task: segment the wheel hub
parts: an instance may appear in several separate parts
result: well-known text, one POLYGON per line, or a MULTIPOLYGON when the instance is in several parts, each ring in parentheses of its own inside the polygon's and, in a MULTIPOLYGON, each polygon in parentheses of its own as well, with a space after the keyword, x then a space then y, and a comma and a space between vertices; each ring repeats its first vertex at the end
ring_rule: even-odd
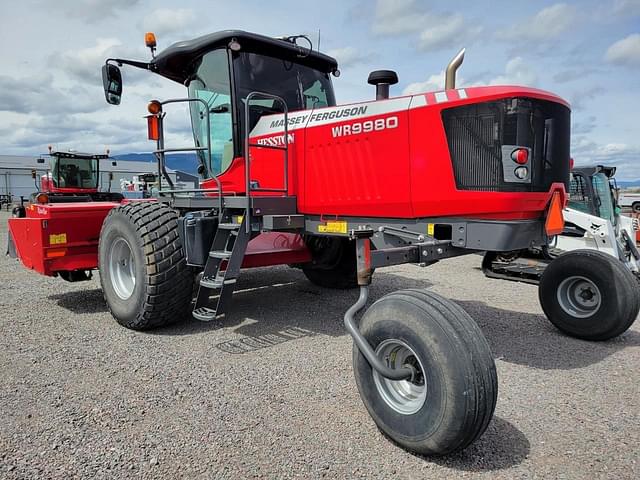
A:
POLYGON ((117 296, 126 301, 133 293, 136 281, 136 276, 135 265, 131 248, 128 242, 124 238, 120 237, 112 242, 109 252, 109 275, 112 286, 117 296))
POLYGON ((406 366, 412 366, 417 374, 410 380, 393 381, 381 376, 376 370, 372 372, 378 393, 388 406, 398 413, 405 415, 410 415, 419 411, 426 401, 427 389, 423 366, 415 353, 407 344, 400 340, 389 339, 382 342, 376 349, 376 353, 389 368, 396 369, 406 366))
POLYGON ((560 307, 567 313, 572 316, 579 318, 587 318, 593 316, 600 308, 602 301, 600 290, 592 281, 584 277, 578 276, 572 276, 562 281, 559 286, 557 292, 557 297, 560 307))

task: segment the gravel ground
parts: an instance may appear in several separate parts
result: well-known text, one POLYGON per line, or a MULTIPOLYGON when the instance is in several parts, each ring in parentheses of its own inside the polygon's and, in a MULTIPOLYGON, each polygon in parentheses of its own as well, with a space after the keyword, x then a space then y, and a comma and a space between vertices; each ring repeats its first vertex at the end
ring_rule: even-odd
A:
MULTIPOLYGON (((483 437, 464 452, 445 458, 424 458, 405 452, 380 434, 359 400, 351 368, 351 342, 341 324, 342 313, 356 300, 357 293, 325 291, 308 283, 299 271, 283 267, 244 272, 231 315, 223 322, 204 324, 188 318, 168 328, 148 333, 131 332, 119 326, 108 314, 97 279, 74 285, 27 271, 4 255, 0 260, 0 472, 2 478, 301 478, 613 478, 639 478, 640 402, 638 365, 640 361, 640 322, 617 340, 595 344, 568 338, 557 332, 542 315, 535 286, 485 279, 479 269, 481 257, 470 255, 421 269, 410 265, 377 270, 372 290, 372 298, 406 287, 430 288, 455 300, 476 319, 492 346, 501 387, 495 417, 483 437)), ((6 217, 0 216, 0 245, 6 245, 6 217)))

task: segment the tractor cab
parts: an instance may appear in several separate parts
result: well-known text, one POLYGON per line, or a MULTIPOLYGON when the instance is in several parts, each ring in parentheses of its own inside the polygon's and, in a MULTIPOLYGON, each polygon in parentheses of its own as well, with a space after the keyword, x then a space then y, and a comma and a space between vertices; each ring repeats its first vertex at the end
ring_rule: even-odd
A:
MULTIPOLYGON (((226 182, 231 184, 229 189, 236 192, 244 187, 243 181, 236 182, 236 177, 232 171, 234 162, 240 164, 245 151, 248 135, 262 116, 336 106, 330 74, 339 75, 336 60, 311 49, 311 44, 305 36, 274 38, 241 31, 223 31, 171 45, 147 63, 120 59, 108 59, 103 69, 103 76, 106 100, 112 104, 119 104, 122 91, 121 75, 117 65, 126 64, 149 70, 186 86, 189 98, 150 103, 149 131, 151 139, 159 140, 158 116, 164 117, 163 107, 168 103, 185 102, 189 104, 195 147, 200 163, 199 172, 204 179, 212 179, 228 172, 226 182), (309 45, 299 44, 306 40, 309 45)), ((147 35, 147 45, 155 52, 155 38, 147 35)), ((202 187, 215 186, 214 182, 204 181, 202 187)))
POLYGON ((41 191, 50 194, 74 194, 81 193, 88 194, 98 192, 100 174, 99 167, 99 160, 108 158, 108 154, 92 154, 72 152, 54 151, 50 150, 50 169, 47 173, 41 177, 41 191))
MULTIPOLYGON (((112 173, 109 173, 109 179, 106 191, 101 191, 100 161, 109 158, 108 152, 104 154, 81 153, 73 151, 55 151, 49 146, 50 165, 47 173, 41 176, 38 183, 35 171, 31 172, 36 182, 36 191, 30 196, 30 203, 37 204, 87 202, 97 201, 102 202, 119 202, 124 197, 119 192, 111 192, 112 173)), ((25 205, 19 205, 14 216, 22 217, 25 213, 25 205)), ((45 163, 44 158, 39 158, 38 163, 45 163)))
POLYGON ((573 169, 571 173, 568 207, 573 209, 599 217, 610 221, 613 226, 617 227, 621 211, 617 203, 615 195, 615 179, 616 167, 601 166, 600 165, 589 167, 578 167, 573 169))

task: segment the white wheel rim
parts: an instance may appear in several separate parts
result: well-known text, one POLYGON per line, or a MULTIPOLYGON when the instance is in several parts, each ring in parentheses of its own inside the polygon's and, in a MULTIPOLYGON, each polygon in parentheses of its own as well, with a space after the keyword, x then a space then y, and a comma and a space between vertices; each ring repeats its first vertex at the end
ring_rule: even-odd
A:
POLYGON ((558 287, 557 292, 557 299, 560 306, 565 312, 574 317, 583 319, 591 317, 599 310, 602 303, 602 297, 599 288, 590 280, 581 276, 572 276, 563 280, 558 287))
POLYGON ((413 365, 418 374, 415 381, 404 380, 394 381, 381 376, 377 371, 373 370, 374 383, 380 396, 390 408, 403 415, 410 415, 419 411, 425 403, 427 395, 427 386, 423 366, 415 352, 404 341, 393 339, 388 339, 379 344, 375 352, 389 368, 398 369, 407 364, 413 365))
POLYGON ((135 264, 131 248, 128 242, 122 237, 118 237, 111 245, 109 252, 109 269, 111 285, 119 298, 126 300, 132 296, 135 287, 136 277, 135 264))

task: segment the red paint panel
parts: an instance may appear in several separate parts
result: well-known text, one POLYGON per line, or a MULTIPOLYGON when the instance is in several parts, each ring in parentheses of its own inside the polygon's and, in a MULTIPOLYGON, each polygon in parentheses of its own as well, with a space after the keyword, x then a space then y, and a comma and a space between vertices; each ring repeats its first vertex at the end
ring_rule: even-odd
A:
POLYGON ((99 235, 104 219, 110 210, 120 204, 109 202, 86 202, 81 203, 30 205, 26 210, 27 218, 9 218, 9 228, 14 240, 18 256, 25 267, 35 270, 42 274, 50 276, 58 271, 83 269, 87 270, 97 268, 99 235), (64 256, 47 259, 47 250, 67 248, 64 256), (64 234, 66 242, 61 243, 49 243, 53 236, 58 236, 64 234))
POLYGON ((410 189, 409 127, 407 110, 323 126, 306 128, 306 154, 304 162, 304 196, 299 205, 301 213, 354 216, 395 217, 412 217, 410 189), (334 127, 347 125, 352 130, 356 124, 362 125, 366 122, 377 122, 384 122, 385 128, 373 132, 334 136, 334 127), (388 129, 388 125, 398 125, 388 129))
POLYGON ((300 235, 296 234, 279 232, 266 232, 256 237, 249 242, 246 253, 242 266, 245 268, 267 266, 285 264, 294 264, 303 263, 311 261, 311 255, 300 235))

